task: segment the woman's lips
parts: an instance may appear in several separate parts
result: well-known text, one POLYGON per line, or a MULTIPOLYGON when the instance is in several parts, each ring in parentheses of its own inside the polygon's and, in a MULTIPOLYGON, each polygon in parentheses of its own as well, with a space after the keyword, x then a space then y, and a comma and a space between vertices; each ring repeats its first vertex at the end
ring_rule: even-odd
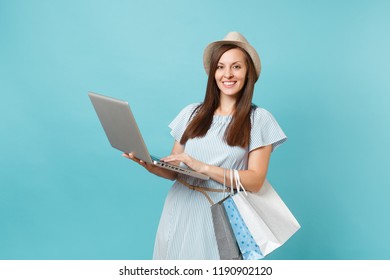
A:
POLYGON ((236 81, 226 81, 222 82, 225 87, 233 87, 236 83, 236 81))

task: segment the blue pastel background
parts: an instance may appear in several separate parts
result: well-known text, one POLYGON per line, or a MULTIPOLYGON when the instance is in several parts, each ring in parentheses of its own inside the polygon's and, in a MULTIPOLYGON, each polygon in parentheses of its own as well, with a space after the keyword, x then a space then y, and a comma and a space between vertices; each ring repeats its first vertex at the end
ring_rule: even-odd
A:
POLYGON ((87 96, 88 90, 129 100, 151 152, 163 156, 169 153, 173 143, 167 125, 184 105, 203 100, 206 78, 202 63, 203 49, 209 42, 220 39, 229 31, 241 31, 257 49, 262 59, 263 70, 256 88, 254 103, 272 112, 290 139, 272 155, 268 178, 302 225, 301 230, 266 259, 390 259, 389 151, 390 87, 389 78, 390 70, 389 1, 248 1, 123 0, 99 1, 75 0, 51 1, 4 0, 0 4, 0 259, 151 259, 155 234, 164 200, 172 182, 151 175, 110 147, 87 96))

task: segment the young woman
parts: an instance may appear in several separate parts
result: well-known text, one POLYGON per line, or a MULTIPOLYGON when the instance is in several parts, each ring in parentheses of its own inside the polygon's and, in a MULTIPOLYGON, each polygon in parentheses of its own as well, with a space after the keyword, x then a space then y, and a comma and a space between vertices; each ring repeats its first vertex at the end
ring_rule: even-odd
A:
POLYGON ((153 166, 139 160, 131 154, 124 154, 124 156, 137 162, 156 175, 175 181, 166 199, 155 240, 154 259, 219 259, 218 249, 213 227, 210 205, 224 198, 223 188, 230 186, 230 169, 238 170, 243 185, 247 191, 258 192, 266 177, 271 152, 287 138, 272 115, 267 111, 252 104, 254 86, 259 77, 261 69, 260 59, 256 51, 239 32, 230 32, 223 40, 214 42, 207 46, 204 53, 204 67, 209 76, 204 102, 197 104, 192 104, 184 108, 170 124, 171 133, 175 140, 171 154, 161 160, 166 162, 185 165, 196 171, 206 174, 211 178, 205 181, 153 166))

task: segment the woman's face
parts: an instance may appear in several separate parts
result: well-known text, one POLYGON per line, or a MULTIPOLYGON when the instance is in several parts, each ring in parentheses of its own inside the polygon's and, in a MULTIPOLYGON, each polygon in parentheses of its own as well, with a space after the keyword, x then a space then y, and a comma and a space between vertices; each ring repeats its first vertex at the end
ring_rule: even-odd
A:
POLYGON ((217 69, 215 73, 215 78, 218 88, 220 89, 221 93, 230 96, 237 96, 237 93, 239 93, 243 87, 245 83, 247 70, 245 54, 239 49, 235 48, 227 51, 222 55, 218 63, 217 69))

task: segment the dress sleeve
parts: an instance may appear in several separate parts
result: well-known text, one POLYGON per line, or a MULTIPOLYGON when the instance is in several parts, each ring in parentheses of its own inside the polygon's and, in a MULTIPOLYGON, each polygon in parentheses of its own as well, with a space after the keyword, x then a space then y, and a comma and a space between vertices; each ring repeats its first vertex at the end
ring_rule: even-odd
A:
POLYGON ((249 148, 249 152, 257 148, 265 146, 272 144, 272 152, 281 144, 287 140, 287 138, 283 131, 271 113, 264 109, 260 108, 256 108, 252 116, 252 124, 250 141, 249 148))
POLYGON ((185 130, 186 129, 190 119, 193 114, 193 112, 199 104, 200 103, 194 103, 196 104, 191 104, 187 106, 183 109, 180 112, 169 125, 169 127, 171 130, 171 134, 174 138, 176 141, 180 142, 182 136, 185 130))

